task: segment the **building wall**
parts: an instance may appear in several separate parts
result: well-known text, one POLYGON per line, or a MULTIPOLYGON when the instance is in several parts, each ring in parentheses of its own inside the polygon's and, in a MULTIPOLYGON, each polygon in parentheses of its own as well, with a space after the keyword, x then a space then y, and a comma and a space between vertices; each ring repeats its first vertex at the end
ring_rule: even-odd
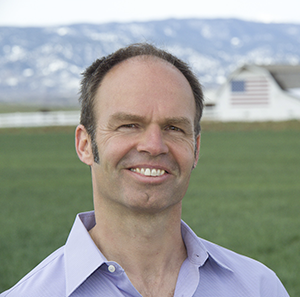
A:
POLYGON ((216 92, 215 96, 216 105, 214 111, 214 119, 222 121, 275 121, 295 119, 300 119, 300 100, 281 89, 268 71, 262 68, 255 66, 247 66, 249 67, 239 69, 232 74, 224 85, 216 92))

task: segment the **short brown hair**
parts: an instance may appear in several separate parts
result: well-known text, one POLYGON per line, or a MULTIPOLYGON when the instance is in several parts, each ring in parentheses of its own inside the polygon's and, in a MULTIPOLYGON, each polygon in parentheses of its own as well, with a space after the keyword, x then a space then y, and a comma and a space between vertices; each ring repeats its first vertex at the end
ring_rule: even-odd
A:
POLYGON ((146 55, 147 56, 153 56, 164 60, 173 65, 183 74, 190 84, 195 99, 196 109, 194 124, 195 130, 194 128, 195 138, 199 134, 201 129, 200 125, 200 121, 203 111, 203 95, 202 88, 197 78, 186 63, 169 53, 154 46, 148 43, 136 43, 120 49, 113 53, 107 56, 97 60, 83 72, 83 78, 81 82, 81 88, 79 100, 81 104, 81 115, 80 122, 86 129, 92 140, 94 159, 99 162, 99 160, 95 138, 96 127, 94 109, 96 93, 105 75, 116 65, 128 59, 138 56, 146 55))

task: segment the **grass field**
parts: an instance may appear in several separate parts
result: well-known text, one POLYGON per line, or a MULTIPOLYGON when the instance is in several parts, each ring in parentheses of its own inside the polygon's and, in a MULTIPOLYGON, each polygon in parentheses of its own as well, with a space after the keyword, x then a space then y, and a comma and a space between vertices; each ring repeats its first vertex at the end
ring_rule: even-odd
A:
MULTIPOLYGON (((201 237, 263 262, 277 273, 291 296, 300 296, 300 214, 300 121, 282 123, 203 123, 202 142, 199 164, 193 173, 189 189, 183 204, 183 218, 195 231, 201 237)), ((89 168, 81 163, 77 158, 74 147, 74 128, 62 128, 6 129, 0 131, 0 292, 14 285, 17 281, 54 250, 64 244, 77 212, 92 210, 92 194, 89 168)))

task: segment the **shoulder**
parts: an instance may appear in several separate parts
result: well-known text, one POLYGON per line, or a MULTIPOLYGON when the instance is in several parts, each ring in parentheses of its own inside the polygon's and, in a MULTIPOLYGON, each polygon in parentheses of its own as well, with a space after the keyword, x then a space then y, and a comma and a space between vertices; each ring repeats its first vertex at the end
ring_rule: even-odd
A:
POLYGON ((232 275, 232 279, 236 285, 239 284, 244 288, 248 288, 249 291, 260 292, 259 296, 288 296, 288 295, 284 287, 274 271, 273 271, 265 265, 258 261, 246 256, 240 254, 223 247, 200 238, 199 239, 205 247, 211 259, 216 263, 230 270, 232 275))
POLYGON ((261 271, 265 273, 269 273, 273 274, 273 272, 263 264, 258 261, 223 247, 216 244, 203 239, 199 237, 199 240, 205 247, 210 256, 215 259, 229 268, 233 271, 241 271, 239 270, 245 271, 247 266, 248 273, 251 268, 255 269, 255 273, 261 271))
POLYGON ((54 252, 45 259, 24 277, 14 286, 10 289, 4 292, 0 296, 3 297, 18 297, 16 296, 38 297, 42 296, 44 297, 57 296, 57 297, 65 295, 65 287, 64 250, 64 246, 54 252))

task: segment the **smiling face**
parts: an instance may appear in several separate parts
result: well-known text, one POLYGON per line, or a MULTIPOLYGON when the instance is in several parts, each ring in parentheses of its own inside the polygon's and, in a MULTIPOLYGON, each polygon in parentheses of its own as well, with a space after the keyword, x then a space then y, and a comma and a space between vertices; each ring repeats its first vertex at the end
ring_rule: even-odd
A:
MULTIPOLYGON (((195 106, 194 97, 189 83, 179 70, 161 59, 141 56, 129 59, 119 64, 110 70, 101 83, 95 98, 96 133, 95 138, 99 153, 100 163, 94 163, 92 156, 80 159, 91 166, 93 183, 95 210, 98 205, 111 205, 128 208, 135 211, 156 213, 180 203, 187 189, 192 168, 196 164, 199 148, 199 135, 195 141, 194 128, 195 106), (195 158, 195 144, 197 153, 195 158)), ((87 146, 91 152, 91 145, 87 146)))

